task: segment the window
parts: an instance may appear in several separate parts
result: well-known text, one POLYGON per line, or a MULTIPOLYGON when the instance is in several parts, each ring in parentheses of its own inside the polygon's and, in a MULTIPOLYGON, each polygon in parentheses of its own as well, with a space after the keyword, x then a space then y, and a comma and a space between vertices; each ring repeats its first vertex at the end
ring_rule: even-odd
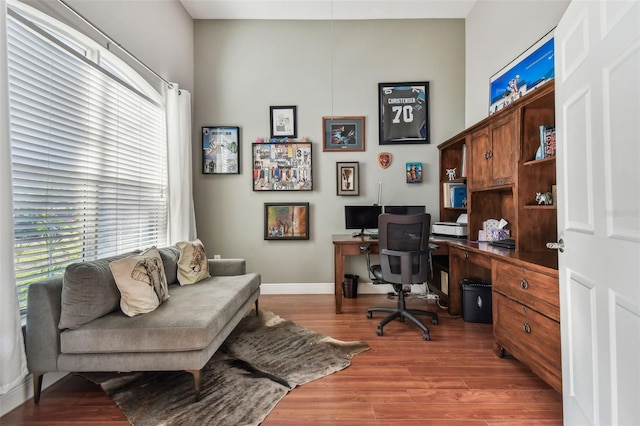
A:
MULTIPOLYGON (((31 24, 28 20, 10 9, 7 29, 8 37, 10 135, 12 154, 15 240, 15 265, 21 311, 26 308, 27 287, 30 283, 62 273, 68 263, 90 260, 152 245, 165 246, 167 239, 167 155, 165 112, 158 93, 152 98, 147 90, 131 86, 130 82, 139 80, 123 67, 118 67, 117 72, 128 77, 127 83, 87 59, 77 45, 67 46, 64 38, 46 31, 46 26, 31 24)), ((108 58, 109 68, 114 68, 118 58, 108 58)), ((108 52, 98 55, 105 59, 108 52)))

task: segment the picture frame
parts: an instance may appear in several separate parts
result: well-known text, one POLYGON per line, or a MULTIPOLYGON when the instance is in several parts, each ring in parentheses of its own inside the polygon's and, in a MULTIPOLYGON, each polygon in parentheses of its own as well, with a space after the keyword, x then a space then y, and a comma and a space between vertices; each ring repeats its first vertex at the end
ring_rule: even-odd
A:
POLYGON ((240 128, 236 126, 202 126, 202 174, 240 174, 240 128))
POLYGON ((430 144, 430 132, 429 117, 430 113, 429 98, 429 82, 418 82, 378 83, 379 109, 379 145, 414 144, 430 144))
POLYGON ((344 117, 322 117, 323 137, 323 152, 365 151, 365 116, 348 116, 344 117))
POLYGON ((309 209, 310 205, 307 201, 300 203, 264 203, 264 240, 309 240, 309 209))
POLYGON ((336 162, 336 178, 337 196, 359 196, 359 162, 336 162))
POLYGON ((297 138, 297 106, 270 106, 270 132, 271 138, 297 138))
POLYGON ((406 162, 406 183, 422 183, 423 179, 423 171, 421 162, 406 162))
POLYGON ((555 77, 554 52, 554 28, 546 34, 516 58, 490 77, 489 115, 493 114, 555 77))
POLYGON ((292 142, 290 143, 252 143, 253 172, 252 177, 253 191, 313 191, 312 164, 312 144, 308 142, 292 142))

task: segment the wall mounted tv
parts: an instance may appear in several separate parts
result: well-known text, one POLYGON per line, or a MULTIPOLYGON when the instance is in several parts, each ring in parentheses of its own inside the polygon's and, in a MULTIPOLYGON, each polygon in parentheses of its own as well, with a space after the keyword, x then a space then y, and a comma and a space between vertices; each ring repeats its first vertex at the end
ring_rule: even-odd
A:
POLYGON ((378 229, 378 217, 382 212, 382 206, 376 205, 345 205, 345 229, 354 229, 361 231, 354 236, 358 236, 365 235, 365 230, 370 229, 378 229))

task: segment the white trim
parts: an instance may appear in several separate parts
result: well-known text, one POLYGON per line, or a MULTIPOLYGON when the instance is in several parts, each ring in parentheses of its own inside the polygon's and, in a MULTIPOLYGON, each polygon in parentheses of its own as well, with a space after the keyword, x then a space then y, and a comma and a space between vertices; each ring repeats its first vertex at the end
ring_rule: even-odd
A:
MULTIPOLYGON (((32 374, 30 374, 24 378, 21 383, 16 386, 8 392, 0 397, 0 416, 3 416, 19 406, 33 398, 33 378, 32 374)), ((70 373, 62 372, 53 372, 43 375, 43 381, 42 390, 47 388, 70 373)))

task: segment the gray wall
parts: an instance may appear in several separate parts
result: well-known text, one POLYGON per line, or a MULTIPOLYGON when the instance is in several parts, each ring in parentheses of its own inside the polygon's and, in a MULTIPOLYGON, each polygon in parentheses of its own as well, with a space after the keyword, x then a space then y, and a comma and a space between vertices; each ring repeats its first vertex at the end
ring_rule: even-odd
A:
POLYGON ((480 0, 467 16, 465 21, 466 31, 465 56, 466 60, 465 127, 469 126, 488 116, 489 98, 489 78, 517 57, 557 25, 569 4, 570 0, 527 1, 529 0, 509 1, 480 0))
MULTIPOLYGON (((345 233, 343 209, 344 204, 374 204, 377 200, 378 182, 383 182, 382 204, 425 204, 436 221, 438 216, 438 155, 437 144, 463 128, 464 106, 464 20, 346 21, 228 21, 204 20, 195 22, 194 171, 194 192, 198 232, 209 254, 247 258, 250 269, 262 273, 264 283, 329 283, 333 281, 332 233, 345 233), (252 192, 251 143, 257 138, 269 135, 269 105, 297 105, 299 135, 313 142, 313 192, 252 192), (378 145, 378 82, 430 81, 431 133, 432 145, 378 145), (201 175, 200 127, 211 125, 236 125, 241 127, 241 175, 201 175), (263 241, 263 206, 265 202, 310 202, 310 241, 263 241), (322 152, 322 116, 366 116, 366 151, 346 153, 322 152), (340 161, 360 161, 360 197, 336 196, 336 163, 340 161), (404 170, 405 162, 423 162, 424 183, 407 185, 404 170), (383 170, 377 165, 376 156, 383 150, 393 154, 392 166, 383 170)), ((345 269, 366 276, 363 258, 357 257, 345 269)))

